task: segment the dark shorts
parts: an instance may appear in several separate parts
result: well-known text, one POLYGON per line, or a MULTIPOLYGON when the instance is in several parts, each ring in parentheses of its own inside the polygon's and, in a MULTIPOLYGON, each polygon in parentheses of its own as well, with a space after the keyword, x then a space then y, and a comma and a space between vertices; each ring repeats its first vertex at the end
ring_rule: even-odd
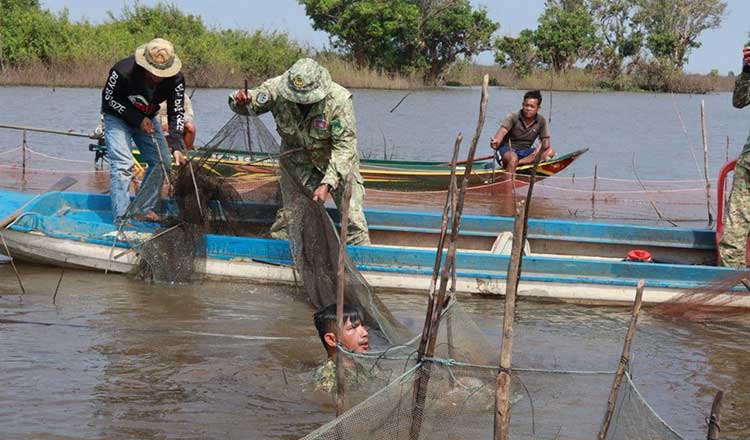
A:
MULTIPOLYGON (((534 145, 528 148, 521 150, 513 150, 516 154, 519 159, 525 158, 530 155, 534 152, 536 148, 534 145)), ((510 151, 511 151, 511 147, 506 145, 499 148, 498 150, 498 154, 500 157, 510 151)))
MULTIPOLYGON (((519 160, 520 159, 524 158, 530 155, 534 152, 536 148, 534 145, 528 148, 521 150, 513 150, 516 154, 519 160)), ((497 150, 496 157, 497 162, 501 164, 503 154, 507 153, 507 152, 511 151, 511 147, 506 145, 501 147, 497 150)))

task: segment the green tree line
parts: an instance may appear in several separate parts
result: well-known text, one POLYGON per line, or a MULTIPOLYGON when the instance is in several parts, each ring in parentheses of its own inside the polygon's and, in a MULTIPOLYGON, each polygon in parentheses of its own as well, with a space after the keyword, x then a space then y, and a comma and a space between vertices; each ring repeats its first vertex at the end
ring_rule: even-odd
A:
MULTIPOLYGON (((584 69, 605 88, 635 88, 651 90, 674 90, 692 50, 700 46, 700 36, 706 30, 719 27, 726 12, 726 2, 721 0, 546 0, 535 29, 524 29, 516 36, 499 36, 500 24, 489 18, 486 8, 473 6, 469 0, 297 0, 304 7, 314 27, 329 33, 331 48, 324 54, 385 75, 420 76, 426 84, 442 84, 451 73, 461 69, 482 51, 494 51, 496 63, 519 78, 544 72, 560 73, 584 69)), ((173 41, 193 85, 223 84, 222 75, 235 82, 237 73, 257 79, 279 74, 301 56, 315 54, 282 32, 230 30, 205 26, 200 16, 183 13, 173 4, 162 3, 148 7, 136 3, 108 16, 102 23, 71 21, 66 10, 56 14, 42 7, 39 0, 0 0, 0 70, 42 64, 56 70, 72 65, 109 64, 132 53, 135 47, 157 36, 173 41)))
POLYGON ((495 42, 495 54, 497 62, 514 70, 518 76, 526 76, 535 69, 549 69, 558 72, 582 66, 617 88, 630 84, 641 89, 666 91, 673 88, 672 82, 680 77, 692 49, 700 47, 700 36, 705 30, 718 28, 726 12, 727 3, 720 0, 547 0, 535 30, 522 30, 518 37, 500 37, 495 42))
POLYGON ((28 66, 37 63, 60 66, 72 63, 110 64, 133 53, 136 47, 156 37, 168 39, 173 43, 194 83, 200 83, 201 77, 216 71, 215 66, 224 66, 241 71, 252 77, 263 78, 281 73, 307 50, 288 37, 286 33, 216 29, 207 27, 199 16, 183 13, 173 4, 158 4, 152 7, 136 4, 124 7, 119 13, 109 12, 107 20, 97 25, 85 20, 76 22, 70 20, 67 11, 55 14, 42 7, 38 0, 0 0, 0 69, 28 66))
POLYGON ((667 90, 672 87, 671 80, 681 75, 691 50, 700 47, 699 37, 705 30, 719 27, 726 11, 726 2, 719 0, 546 0, 536 29, 524 29, 515 37, 494 35, 501 25, 489 19, 485 8, 473 8, 469 0, 297 0, 303 5, 315 28, 329 33, 333 47, 358 64, 394 73, 422 73, 427 83, 440 83, 456 61, 468 60, 481 52, 492 49, 497 63, 512 70, 520 78, 541 70, 558 73, 579 68, 587 69, 612 87, 627 87, 626 80, 633 82, 635 87, 654 90, 667 90))

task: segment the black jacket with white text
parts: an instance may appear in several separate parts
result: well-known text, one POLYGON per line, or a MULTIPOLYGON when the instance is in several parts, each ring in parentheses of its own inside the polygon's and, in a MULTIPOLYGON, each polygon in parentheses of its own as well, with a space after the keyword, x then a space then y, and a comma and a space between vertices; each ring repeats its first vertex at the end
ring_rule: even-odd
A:
MULTIPOLYGON (((146 82, 146 71, 135 62, 135 57, 131 56, 116 63, 111 69, 105 86, 102 92, 102 112, 119 117, 133 127, 139 127, 145 117, 151 118, 156 115, 162 102, 167 101, 169 136, 169 141, 181 139, 184 128, 184 101, 185 85, 182 73, 164 79, 158 84, 153 85, 146 82)), ((173 149, 180 149, 181 142, 169 142, 173 149)))

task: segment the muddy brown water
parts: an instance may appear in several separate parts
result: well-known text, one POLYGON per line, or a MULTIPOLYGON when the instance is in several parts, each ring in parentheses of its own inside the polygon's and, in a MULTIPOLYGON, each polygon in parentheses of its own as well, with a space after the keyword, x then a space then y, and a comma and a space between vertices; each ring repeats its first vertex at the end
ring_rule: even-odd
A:
MULTIPOLYGON (((40 266, 23 264, 19 266, 28 294, 21 297, 10 267, 0 266, 0 426, 6 439, 129 439, 226 439, 291 439, 301 437, 332 418, 334 410, 329 396, 312 390, 309 377, 325 355, 311 322, 312 308, 289 287, 211 282, 190 286, 153 286, 121 276, 66 269, 55 304, 51 301, 61 271, 40 266)), ((750 320, 740 319, 708 325, 677 323, 653 318, 645 311, 634 344, 633 376, 642 393, 664 420, 688 438, 701 438, 705 428, 704 420, 716 389, 726 390, 721 438, 745 439, 750 431, 747 415, 750 405, 749 353, 750 320)), ((628 321, 626 309, 523 302, 519 304, 514 363, 522 366, 577 370, 612 370, 616 366, 628 321)), ((463 306, 494 340, 499 340, 502 300, 465 297, 463 306)), ((384 299, 398 317, 416 329, 426 300, 422 295, 384 294, 384 299)))
MULTIPOLYGON (((329 397, 312 391, 308 378, 324 356, 311 321, 312 308, 289 287, 209 282, 193 286, 150 286, 123 276, 66 270, 55 305, 51 299, 60 275, 59 269, 23 264, 19 268, 29 293, 21 299, 10 266, 0 266, 0 437, 12 439, 183 439, 266 438, 291 439, 301 437, 332 418, 334 410, 329 397)), ((555 93, 552 98, 553 145, 562 152, 578 146, 592 149, 560 177, 574 183, 565 187, 589 192, 595 163, 601 176, 634 181, 633 156, 641 179, 684 179, 672 188, 693 187, 700 176, 689 146, 700 156, 699 102, 707 100, 711 173, 714 177, 725 157, 726 136, 730 136, 730 155, 738 154, 750 124, 746 113, 731 109, 729 94, 698 96, 679 95, 555 93)), ((688 438, 704 438, 706 416, 716 389, 726 391, 721 438, 740 439, 750 436, 750 355, 748 349, 750 318, 740 318, 704 325, 665 321, 643 313, 634 346, 633 374, 636 384, 663 419, 688 438)), ((451 89, 414 92, 392 113, 388 112, 405 93, 358 90, 355 95, 361 149, 365 157, 382 158, 383 147, 397 159, 447 160, 457 132, 473 133, 478 103, 478 89, 451 89)), ((519 305, 515 359, 519 365, 567 369, 615 369, 629 316, 624 308, 531 303, 523 301, 519 305)), ((99 90, 0 87, 0 101, 6 110, 0 123, 90 131, 98 121, 99 90)), ((29 133, 27 142, 36 151, 65 161, 29 155, 27 165, 72 174, 81 182, 73 190, 106 191, 107 173, 92 173, 93 157, 83 139, 29 133)), ((593 208, 588 200, 569 200, 548 181, 537 187, 543 198, 531 212, 536 216, 633 221, 653 221, 654 215, 646 199, 630 204, 603 198, 593 208)), ((193 99, 199 122, 199 140, 205 141, 230 117, 225 90, 198 90, 193 99)), ((465 298, 464 307, 498 341, 502 302, 485 298, 465 298)), ((518 106, 522 92, 491 89, 490 116, 479 147, 482 153, 501 116, 518 106)), ((419 327, 425 297, 385 293, 385 302, 414 328, 419 327)), ((694 219, 705 218, 705 203, 699 192, 665 195, 658 203, 668 211, 673 196, 690 204, 674 203, 670 212, 694 219)), ((0 169, 0 187, 40 191, 39 172, 22 179, 18 171, 0 169)), ((18 153, 2 154, 22 144, 20 133, 0 129, 0 165, 19 165, 18 153)), ((488 195, 474 195, 466 206, 472 212, 500 214, 508 210, 488 195)), ((432 210, 436 195, 395 200, 386 194, 379 201, 391 206, 432 210)), ((549 95, 545 94, 544 112, 550 114, 549 95)), ((705 226, 704 219, 685 223, 705 226)), ((50 184, 54 176, 40 175, 50 184)))

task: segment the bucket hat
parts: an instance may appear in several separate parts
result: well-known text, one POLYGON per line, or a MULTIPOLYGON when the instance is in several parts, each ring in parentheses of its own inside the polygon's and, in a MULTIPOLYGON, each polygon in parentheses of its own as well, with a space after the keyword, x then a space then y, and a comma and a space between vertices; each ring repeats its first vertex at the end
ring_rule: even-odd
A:
POLYGON ((295 64, 284 73, 279 91, 282 97, 286 100, 300 104, 312 104, 320 101, 327 96, 330 91, 332 81, 328 70, 310 58, 303 58, 294 63, 295 64))
POLYGON ((155 76, 165 78, 174 76, 180 71, 182 66, 181 61, 175 54, 173 46, 171 42, 160 38, 156 38, 145 44, 138 47, 135 52, 135 62, 155 76))

